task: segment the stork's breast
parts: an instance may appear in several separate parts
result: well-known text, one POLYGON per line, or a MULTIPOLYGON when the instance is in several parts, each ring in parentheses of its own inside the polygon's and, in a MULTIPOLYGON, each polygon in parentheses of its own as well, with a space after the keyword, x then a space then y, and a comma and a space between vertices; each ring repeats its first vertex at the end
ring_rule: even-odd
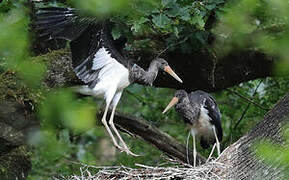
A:
POLYGON ((129 76, 129 71, 126 69, 122 69, 119 75, 119 77, 118 90, 121 90, 125 88, 130 85, 129 76))
POLYGON ((213 126, 214 125, 210 123, 210 118, 208 114, 208 110, 203 107, 201 107, 200 112, 199 118, 197 120, 192 126, 192 130, 194 131, 197 136, 205 136, 209 138, 210 137, 214 137, 213 126))

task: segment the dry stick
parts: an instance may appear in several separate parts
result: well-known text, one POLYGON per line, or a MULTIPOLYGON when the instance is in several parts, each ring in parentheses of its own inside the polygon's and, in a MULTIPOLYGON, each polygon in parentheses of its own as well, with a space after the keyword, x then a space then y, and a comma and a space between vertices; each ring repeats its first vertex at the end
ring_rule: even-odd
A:
POLYGON ((263 110, 268 111, 271 109, 262 106, 250 99, 239 93, 235 91, 230 89, 225 89, 228 91, 235 94, 243 99, 249 103, 253 104, 257 107, 258 107, 263 110))
POLYGON ((169 45, 164 49, 160 52, 158 54, 156 57, 157 58, 162 54, 166 52, 168 49, 172 47, 180 44, 186 41, 187 41, 188 37, 185 37, 184 39, 174 44, 170 45, 169 45))
MULTIPOLYGON (((236 130, 237 127, 245 116, 245 115, 249 109, 251 104, 252 103, 248 103, 247 107, 246 107, 241 116, 235 125, 233 129, 234 130, 236 130)), ((257 92, 258 89, 262 82, 262 80, 260 80, 253 93, 252 97, 254 97, 257 92)))
POLYGON ((108 179, 106 178, 115 179, 131 179, 135 178, 150 179, 174 179, 178 178, 183 179, 199 179, 203 180, 214 179, 222 179, 218 175, 214 173, 214 168, 218 168, 220 169, 227 168, 227 166, 216 162, 212 162, 204 166, 200 166, 196 168, 169 167, 157 167, 149 166, 141 164, 134 164, 137 166, 142 168, 140 169, 135 169, 124 166, 116 166, 100 170, 97 174, 93 175, 89 172, 89 169, 84 166, 80 177, 74 175, 69 177, 69 180, 88 179, 108 179))
MULTIPOLYGON (((232 131, 236 130, 237 127, 245 116, 245 115, 249 109, 250 106, 252 101, 250 100, 248 103, 247 107, 245 109, 237 122, 234 127, 233 130, 230 131, 230 135, 228 136, 226 140, 224 140, 224 142, 228 142, 232 135, 232 131)), ((255 89, 253 94, 252 97, 254 97, 254 96, 257 92, 258 89, 262 82, 262 81, 261 79, 255 89)), ((239 97, 241 97, 240 95, 239 97)), ((248 99, 247 97, 246 99, 248 99)), ((253 102, 252 104, 254 104, 253 102)))

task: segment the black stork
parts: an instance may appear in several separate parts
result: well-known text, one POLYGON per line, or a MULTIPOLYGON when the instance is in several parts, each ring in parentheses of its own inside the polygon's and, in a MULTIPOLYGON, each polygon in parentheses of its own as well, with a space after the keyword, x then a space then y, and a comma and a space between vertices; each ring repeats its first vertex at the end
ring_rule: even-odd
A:
POLYGON ((106 103, 105 111, 102 118, 102 122, 110 136, 115 146, 128 154, 135 155, 131 152, 115 127, 113 120, 116 107, 121 97, 124 88, 133 83, 137 83, 151 86, 156 78, 160 69, 168 73, 181 83, 182 81, 173 71, 165 60, 160 58, 157 58, 152 61, 147 71, 131 61, 123 57, 115 45, 116 42, 112 40, 111 33, 107 23, 98 21, 94 18, 80 15, 77 10, 71 8, 50 7, 39 9, 36 14, 35 27, 41 37, 49 39, 56 38, 62 38, 70 41, 70 47, 72 55, 72 65, 75 73, 79 79, 83 81, 86 84, 77 90, 85 95, 100 96, 104 96, 106 103), (107 113, 109 108, 112 108, 112 112, 109 121, 110 128, 106 120, 107 113), (114 137, 110 127, 111 127, 114 132, 122 143, 123 147, 118 144, 114 137))
POLYGON ((196 164, 196 157, 197 153, 196 148, 196 137, 200 139, 200 143, 202 148, 206 149, 211 145, 209 144, 214 144, 211 152, 209 156, 208 161, 210 159, 215 148, 217 146, 218 155, 220 155, 220 143, 219 143, 222 139, 223 134, 221 124, 221 114, 216 102, 214 98, 209 94, 203 91, 199 90, 192 92, 189 94, 183 90, 176 91, 174 96, 168 105, 163 112, 164 113, 168 111, 171 107, 175 106, 176 111, 184 118, 185 123, 189 124, 191 134, 193 138, 193 144, 194 152, 193 150, 194 162, 194 167, 196 164))

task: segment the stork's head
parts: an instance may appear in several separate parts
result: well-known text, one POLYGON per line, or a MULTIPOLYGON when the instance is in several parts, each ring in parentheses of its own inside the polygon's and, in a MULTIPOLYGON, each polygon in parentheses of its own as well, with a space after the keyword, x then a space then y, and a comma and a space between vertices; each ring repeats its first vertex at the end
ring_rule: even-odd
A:
POLYGON ((182 83, 183 83, 183 82, 173 70, 172 70, 167 61, 161 58, 157 58, 153 60, 156 64, 157 68, 161 69, 166 72, 172 76, 178 81, 182 83))
POLYGON ((175 105, 176 105, 177 110, 178 108, 178 106, 182 106, 182 104, 190 103, 189 102, 188 95, 186 91, 184 90, 177 90, 174 95, 174 96, 163 112, 163 114, 169 110, 169 109, 175 105))

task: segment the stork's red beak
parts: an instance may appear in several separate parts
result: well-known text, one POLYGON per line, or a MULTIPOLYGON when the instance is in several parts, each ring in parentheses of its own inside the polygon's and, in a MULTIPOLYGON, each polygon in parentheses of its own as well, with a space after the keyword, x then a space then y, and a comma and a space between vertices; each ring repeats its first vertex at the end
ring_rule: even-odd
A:
POLYGON ((171 68, 170 66, 165 66, 164 69, 164 71, 171 75, 173 77, 178 81, 182 83, 184 82, 178 77, 178 76, 171 68))
POLYGON ((172 99, 165 109, 162 113, 164 114, 165 113, 172 107, 176 104, 177 104, 179 99, 177 97, 173 97, 172 99))

